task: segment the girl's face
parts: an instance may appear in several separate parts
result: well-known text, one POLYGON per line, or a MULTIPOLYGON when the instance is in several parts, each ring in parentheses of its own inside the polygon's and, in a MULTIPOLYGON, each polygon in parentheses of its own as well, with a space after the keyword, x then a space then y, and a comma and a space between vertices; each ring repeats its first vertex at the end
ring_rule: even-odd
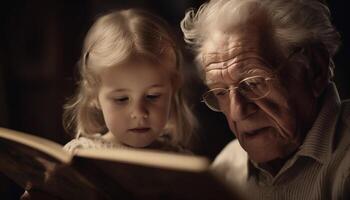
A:
POLYGON ((139 62, 135 61, 116 67, 111 67, 101 72, 101 84, 98 96, 99 104, 102 110, 105 122, 107 127, 117 141, 123 144, 134 147, 145 147, 151 144, 154 140, 160 136, 166 124, 170 114, 171 100, 172 91, 170 79, 164 70, 164 66, 157 65, 147 62, 139 62))

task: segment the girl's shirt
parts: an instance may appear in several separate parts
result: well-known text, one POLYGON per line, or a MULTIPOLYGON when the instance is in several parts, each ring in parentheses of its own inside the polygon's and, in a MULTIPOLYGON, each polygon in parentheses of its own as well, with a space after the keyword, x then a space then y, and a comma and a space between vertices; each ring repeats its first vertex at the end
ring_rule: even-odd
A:
MULTIPOLYGON (((124 149, 135 148, 133 147, 125 146, 125 145, 118 143, 114 141, 104 139, 101 134, 97 133, 90 136, 83 136, 74 139, 69 142, 64 146, 64 150, 69 151, 67 152, 74 153, 76 150, 81 149, 124 149)), ((149 146, 148 145, 147 149, 151 149, 165 151, 182 153, 187 154, 192 154, 191 152, 178 145, 175 145, 171 143, 169 138, 167 137, 159 137, 158 139, 149 146)))

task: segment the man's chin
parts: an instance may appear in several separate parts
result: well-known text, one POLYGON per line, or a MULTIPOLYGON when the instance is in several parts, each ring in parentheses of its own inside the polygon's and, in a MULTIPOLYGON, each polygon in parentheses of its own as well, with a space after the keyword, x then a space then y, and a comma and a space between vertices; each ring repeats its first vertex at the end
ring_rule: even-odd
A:
POLYGON ((294 153, 296 151, 285 151, 277 149, 274 150, 274 149, 270 147, 272 149, 268 149, 271 151, 267 151, 261 150, 259 151, 255 149, 245 149, 248 154, 249 159, 254 162, 259 164, 264 163, 272 163, 276 161, 280 162, 281 161, 285 161, 289 159, 294 153))
POLYGON ((262 163, 266 163, 270 162, 279 158, 279 156, 273 155, 259 155, 262 153, 250 153, 248 152, 249 159, 254 162, 259 164, 262 163))
POLYGON ((269 146, 259 147, 252 146, 248 147, 243 147, 243 148, 247 153, 250 160, 255 162, 256 163, 266 163, 280 158, 283 157, 282 152, 277 149, 273 148, 273 146, 269 146))

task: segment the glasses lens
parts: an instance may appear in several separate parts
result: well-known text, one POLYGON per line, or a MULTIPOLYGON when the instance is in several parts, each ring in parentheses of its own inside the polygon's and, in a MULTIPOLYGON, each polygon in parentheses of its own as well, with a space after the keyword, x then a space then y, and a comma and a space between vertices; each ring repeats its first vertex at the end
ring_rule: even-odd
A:
POLYGON ((269 90, 269 87, 264 77, 256 76, 255 77, 251 77, 244 80, 239 84, 239 89, 238 89, 241 94, 248 99, 253 100, 259 99, 264 97, 268 94, 269 90))
MULTIPOLYGON (((270 91, 270 89, 266 78, 261 76, 253 76, 255 77, 250 77, 240 82, 237 89, 240 94, 246 98, 250 100, 256 100, 265 97, 270 91)), ((205 102, 208 107, 214 111, 219 112, 223 111, 225 106, 228 106, 230 102, 229 91, 229 89, 221 88, 216 88, 206 92, 203 96, 203 102, 205 102)))
POLYGON ((218 88, 210 90, 203 95, 203 100, 209 108, 213 110, 214 111, 220 112, 222 110, 220 105, 225 105, 228 99, 228 90, 223 88, 218 88))

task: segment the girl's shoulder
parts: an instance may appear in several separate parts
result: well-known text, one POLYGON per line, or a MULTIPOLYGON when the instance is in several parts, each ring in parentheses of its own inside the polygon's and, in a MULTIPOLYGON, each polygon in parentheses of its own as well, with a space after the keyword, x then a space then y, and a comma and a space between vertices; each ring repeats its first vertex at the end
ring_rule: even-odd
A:
POLYGON ((107 140, 103 139, 101 134, 92 134, 94 135, 84 136, 83 136, 73 139, 66 144, 63 148, 67 151, 73 153, 78 149, 108 149, 123 148, 120 145, 107 140))

